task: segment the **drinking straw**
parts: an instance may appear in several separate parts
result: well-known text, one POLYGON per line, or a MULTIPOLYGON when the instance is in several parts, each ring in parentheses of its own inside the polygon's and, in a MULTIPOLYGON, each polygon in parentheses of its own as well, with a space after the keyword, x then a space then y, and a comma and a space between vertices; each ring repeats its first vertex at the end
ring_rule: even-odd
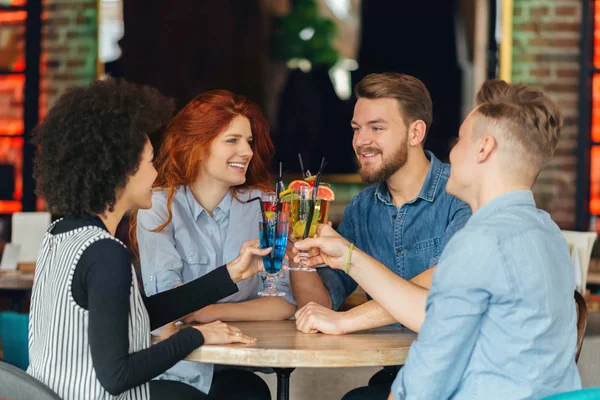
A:
MULTIPOLYGON (((275 225, 274 229, 275 235, 274 240, 278 230, 278 226, 280 219, 280 214, 282 210, 282 204, 279 197, 281 190, 283 186, 283 171, 282 162, 279 162, 279 178, 276 184, 275 200, 276 204, 275 225)), ((271 252, 270 258, 272 270, 275 270, 274 260, 275 242, 273 248, 271 252)))
POLYGON ((307 223, 306 224, 304 233, 303 238, 304 239, 308 236, 312 222, 316 205, 316 199, 319 187, 321 175, 326 164, 325 158, 323 156, 320 168, 317 174, 314 182, 313 193, 310 206, 307 223))
POLYGON ((279 222, 279 219, 280 213, 282 209, 282 205, 280 201, 279 196, 283 187, 283 173, 282 162, 280 162, 279 165, 279 178, 276 185, 276 222, 279 222))
MULTIPOLYGON (((247 204, 254 201, 258 201, 260 205, 260 214, 262 217, 263 223, 262 228, 263 226, 263 236, 267 241, 268 245, 269 227, 269 222, 265 214, 265 208, 263 205, 262 199, 259 197, 254 197, 249 200, 245 203, 247 204)), ((272 264, 275 262, 273 253, 275 250, 275 243, 273 243, 273 249, 271 250, 271 254, 269 258, 271 262, 271 266, 274 270, 276 265, 272 264)), ((277 232, 277 225, 275 225, 275 232, 277 232)))
POLYGON ((268 221, 265 215, 263 203, 261 197, 255 197, 246 201, 246 205, 247 204, 253 201, 258 201, 260 205, 260 210, 263 222, 268 222, 268 221))
POLYGON ((303 163, 303 161, 301 153, 298 153, 298 156, 301 170, 302 178, 304 179, 306 178, 305 171, 303 163))

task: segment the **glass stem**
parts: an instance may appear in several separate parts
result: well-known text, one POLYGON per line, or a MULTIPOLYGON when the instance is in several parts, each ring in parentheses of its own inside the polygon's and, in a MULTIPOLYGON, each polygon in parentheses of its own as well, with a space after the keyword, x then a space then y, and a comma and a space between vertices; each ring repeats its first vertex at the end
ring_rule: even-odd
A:
POLYGON ((304 268, 308 268, 307 267, 308 252, 299 252, 298 255, 299 259, 299 263, 300 267, 304 268))
POLYGON ((275 285, 277 280, 277 275, 275 274, 273 275, 268 275, 267 278, 267 291, 275 291, 277 290, 275 285))

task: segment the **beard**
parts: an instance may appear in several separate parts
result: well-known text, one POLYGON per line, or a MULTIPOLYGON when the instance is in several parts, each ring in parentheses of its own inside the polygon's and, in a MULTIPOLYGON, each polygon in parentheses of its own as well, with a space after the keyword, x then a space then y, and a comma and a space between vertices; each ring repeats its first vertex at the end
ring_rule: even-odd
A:
MULTIPOLYGON (((383 182, 390 178, 395 173, 406 164, 408 156, 408 146, 404 143, 388 157, 383 159, 383 165, 377 169, 373 170, 367 170, 367 168, 360 163, 360 157, 359 160, 360 167, 359 174, 363 182, 368 185, 383 182)), ((379 149, 371 147, 358 148, 357 153, 366 153, 383 154, 379 149)))

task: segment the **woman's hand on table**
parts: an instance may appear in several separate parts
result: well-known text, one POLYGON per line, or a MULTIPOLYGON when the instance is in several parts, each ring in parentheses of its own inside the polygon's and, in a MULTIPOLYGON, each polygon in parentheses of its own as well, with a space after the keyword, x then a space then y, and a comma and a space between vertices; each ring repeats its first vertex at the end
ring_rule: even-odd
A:
POLYGON ((257 238, 252 240, 244 242, 237 258, 228 263, 226 267, 230 275, 233 282, 236 283, 242 280, 247 279, 264 269, 262 257, 267 255, 271 252, 271 248, 261 249, 259 239, 257 238))
POLYGON ((216 321, 211 323, 199 326, 192 326, 202 333, 204 338, 204 344, 218 344, 241 343, 252 344, 256 342, 256 338, 251 337, 246 335, 238 328, 219 321, 216 321))

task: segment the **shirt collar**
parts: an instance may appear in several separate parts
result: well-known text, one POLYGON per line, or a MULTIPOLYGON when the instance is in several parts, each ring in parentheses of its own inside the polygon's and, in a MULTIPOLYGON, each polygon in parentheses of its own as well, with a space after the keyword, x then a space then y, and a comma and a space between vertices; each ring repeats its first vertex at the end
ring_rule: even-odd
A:
MULTIPOLYGON (((228 216, 230 211, 233 197, 230 190, 228 190, 225 196, 219 204, 215 209, 213 213, 213 219, 218 222, 225 217, 228 216)), ((188 204, 194 220, 197 220, 202 213, 206 211, 198 202, 194 197, 192 191, 187 185, 185 188, 185 193, 188 204)))
MULTIPOLYGON (((429 202, 434 202, 442 176, 443 168, 443 163, 431 152, 425 149, 425 154, 430 162, 428 173, 417 197, 429 202)), ((382 181, 375 190, 375 195, 379 200, 389 205, 393 204, 392 198, 386 183, 382 181)))
POLYGON ((472 215, 468 222, 485 219, 496 213, 501 209, 513 205, 527 205, 536 207, 535 199, 531 190, 515 190, 500 195, 495 198, 483 206, 472 215))

